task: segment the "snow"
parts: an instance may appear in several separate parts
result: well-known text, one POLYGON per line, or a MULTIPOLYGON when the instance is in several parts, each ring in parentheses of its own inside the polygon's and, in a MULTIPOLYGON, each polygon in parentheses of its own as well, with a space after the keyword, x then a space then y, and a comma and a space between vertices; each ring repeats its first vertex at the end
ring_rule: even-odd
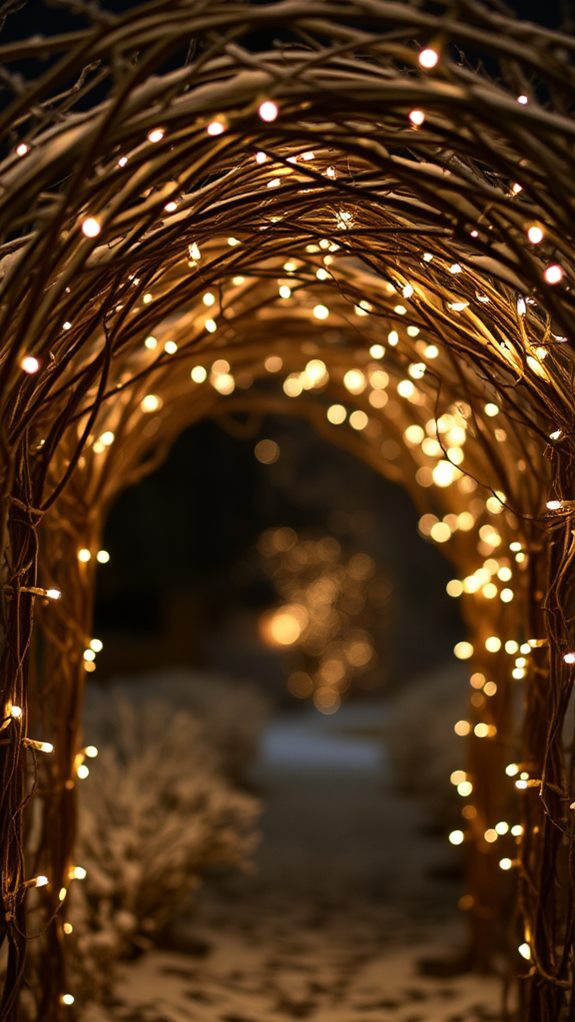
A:
POLYGON ((345 707, 331 719, 311 711, 281 716, 269 723, 251 781, 267 805, 255 873, 227 880, 216 890, 206 891, 195 918, 182 921, 174 939, 175 951, 157 950, 122 968, 114 1005, 89 1009, 85 1022, 283 1022, 298 1018, 319 1022, 476 1022, 499 1019, 500 982, 492 977, 466 975, 436 979, 417 970, 421 959, 456 959, 465 947, 465 921, 453 907, 461 891, 457 882, 431 879, 431 871, 456 865, 458 853, 441 839, 427 836, 422 810, 394 794, 382 737, 387 725, 382 705, 345 707))

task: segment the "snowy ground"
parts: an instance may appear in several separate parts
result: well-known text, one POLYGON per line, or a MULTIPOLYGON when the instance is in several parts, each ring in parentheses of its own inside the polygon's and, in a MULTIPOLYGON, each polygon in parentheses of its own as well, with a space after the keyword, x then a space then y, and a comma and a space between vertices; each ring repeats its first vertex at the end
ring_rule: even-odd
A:
POLYGON ((218 893, 206 894, 197 917, 188 925, 189 953, 153 952, 122 970, 117 1003, 111 1010, 91 1009, 85 1022, 286 1022, 294 1019, 327 1022, 480 1022, 499 1019, 500 987, 496 979, 470 976, 446 979, 428 978, 417 968, 420 960, 455 958, 465 946, 464 922, 452 908, 460 891, 456 882, 439 881, 436 875, 455 861, 456 852, 425 835, 425 822, 418 808, 395 798, 380 736, 382 707, 345 707, 335 718, 323 718, 313 711, 275 720, 267 730, 253 780, 267 806, 256 873, 229 882, 218 893))

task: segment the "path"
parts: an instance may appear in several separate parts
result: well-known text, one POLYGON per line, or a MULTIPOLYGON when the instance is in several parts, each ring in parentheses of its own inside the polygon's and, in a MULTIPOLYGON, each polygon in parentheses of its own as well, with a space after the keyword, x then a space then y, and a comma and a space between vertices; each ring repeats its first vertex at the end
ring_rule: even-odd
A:
MULTIPOLYGON (((497 981, 474 977, 443 980, 425 978, 417 972, 418 959, 448 955, 465 945, 464 923, 453 910, 458 886, 430 880, 430 869, 448 864, 457 854, 443 843, 424 836, 424 821, 419 809, 394 796, 380 738, 376 734, 380 709, 351 706, 330 719, 311 712, 278 719, 268 728, 253 780, 266 796, 263 838, 254 875, 227 884, 224 893, 206 897, 192 929, 198 952, 195 956, 156 951, 124 970, 120 985, 121 1002, 112 1017, 123 1022, 287 1022, 294 1019, 327 1022, 480 1022, 498 1019, 499 993, 497 981)), ((104 1016, 92 1010, 88 1022, 103 1022, 104 1016)))

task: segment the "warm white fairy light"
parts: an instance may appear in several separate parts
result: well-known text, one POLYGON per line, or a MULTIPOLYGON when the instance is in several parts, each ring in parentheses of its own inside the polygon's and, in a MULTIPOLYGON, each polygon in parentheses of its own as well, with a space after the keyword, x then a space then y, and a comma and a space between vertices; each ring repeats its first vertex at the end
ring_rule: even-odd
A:
POLYGON ((94 217, 88 217, 83 221, 81 226, 82 232, 86 237, 92 239, 98 236, 101 231, 101 226, 98 220, 94 217))
POLYGON ((80 548, 77 554, 78 560, 82 563, 86 563, 90 561, 92 556, 91 551, 87 548, 80 548))
POLYGON ((575 651, 569 651, 563 655, 563 659, 566 664, 571 665, 575 664, 575 651))
POLYGON ((140 404, 141 410, 145 413, 151 413, 158 410, 162 407, 162 400, 157 394, 147 394, 142 400, 140 404))
POLYGON ((148 131, 147 138, 150 143, 155 144, 159 143, 164 137, 165 133, 165 129, 159 127, 148 131))
POLYGON ((40 362, 36 357, 28 355, 23 357, 20 362, 20 366, 24 372, 32 375, 38 372, 40 367, 40 362))
POLYGON ((29 151, 29 147, 26 143, 22 142, 23 143, 19 143, 15 150, 16 154, 20 157, 25 156, 29 151))
POLYGON ((45 594, 47 598, 54 600, 60 600, 62 595, 61 591, 57 588, 54 587, 45 589, 45 594))
POLYGON ((208 135, 212 137, 216 137, 220 135, 225 131, 226 125, 222 118, 218 118, 208 123, 206 130, 208 135))
POLYGON ((61 995, 61 1002, 63 1005, 70 1006, 74 1004, 75 1000, 74 996, 70 993, 65 993, 61 995))
POLYGON ((76 866, 71 867, 68 875, 70 879, 74 879, 81 880, 85 879, 87 875, 87 871, 83 866, 76 866))
POLYGON ((48 754, 54 752, 54 747, 52 743, 33 739, 26 737, 22 740, 25 745, 35 750, 48 754))
POLYGON ((527 229, 527 235, 528 239, 531 243, 535 245, 540 244, 543 240, 545 235, 543 229, 537 224, 530 224, 527 229))
POLYGON ((110 555, 108 551, 104 549, 97 550, 96 558, 97 562, 101 564, 105 564, 109 563, 110 559, 110 555))
POLYGON ((564 274, 562 267, 558 264, 552 264, 547 266, 544 272, 544 278, 546 282, 551 285, 556 285, 562 281, 564 274))
POLYGON ((313 311, 313 315, 316 319, 321 320, 326 320, 329 316, 329 310, 324 304, 319 304, 314 307, 313 311))
POLYGON ((258 109, 258 115, 265 123, 271 123, 277 119, 279 111, 277 104, 271 100, 265 100, 260 105, 258 109))
POLYGON ((412 109, 409 114, 409 119, 414 126, 418 127, 422 126, 425 121, 425 115, 423 111, 419 109, 412 109))
POLYGON ((45 875, 40 874, 25 882, 24 886, 29 887, 43 888, 49 884, 49 878, 45 875))
POLYGON ((439 58, 438 51, 431 47, 428 47, 419 52, 418 61, 421 67, 426 70, 431 70, 438 64, 439 58))

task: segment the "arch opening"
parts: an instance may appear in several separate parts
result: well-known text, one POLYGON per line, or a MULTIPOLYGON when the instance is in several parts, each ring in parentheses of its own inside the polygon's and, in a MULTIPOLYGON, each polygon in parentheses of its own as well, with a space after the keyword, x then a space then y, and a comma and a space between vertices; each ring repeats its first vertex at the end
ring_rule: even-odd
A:
MULTIPOLYGON (((563 872, 563 835, 571 832, 569 774, 560 732, 569 704, 573 654, 571 630, 572 250, 570 235, 572 41, 479 6, 449 18, 400 4, 350 5, 341 13, 320 2, 200 10, 151 4, 44 47, 57 56, 45 75, 10 103, 3 123, 22 138, 3 161, 5 232, 2 388, 7 461, 3 469, 5 747, 5 888, 8 959, 2 1018, 15 1019, 26 944, 25 894, 35 882, 22 872, 23 818, 30 782, 25 757, 37 753, 45 783, 30 862, 45 863, 50 879, 44 902, 48 920, 39 1010, 42 1019, 65 1017, 63 913, 55 901, 69 873, 75 811, 73 776, 83 677, 82 647, 90 625, 92 561, 78 561, 78 549, 97 550, 103 515, 117 489, 152 467, 178 432, 225 400, 227 413, 279 409, 289 402, 390 477, 397 469, 384 453, 384 433, 401 442, 403 479, 425 510, 432 538, 450 545, 468 602, 477 671, 498 672, 498 742, 479 742, 473 768, 486 780, 484 822, 488 824, 504 778, 508 685, 526 679, 526 713, 519 779, 524 828, 517 861, 529 971, 523 983, 522 1016, 556 1019, 568 996, 570 912, 549 877, 563 872), (39 116, 39 102, 88 61, 97 56, 110 92, 84 105, 39 116), (290 19, 289 45, 248 50, 240 42, 261 25, 279 32, 290 19), (476 46, 498 65, 494 77, 470 69, 453 51, 457 44, 473 56, 476 46), (178 52, 184 30, 197 46, 178 70, 164 70, 178 52), (40 632, 33 663, 29 656, 34 615, 40 632), (29 728, 44 732, 55 753, 43 750, 29 728)), ((9 63, 37 52, 37 41, 3 50, 9 63)), ((476 835, 478 874, 489 887, 482 832, 476 835)))

